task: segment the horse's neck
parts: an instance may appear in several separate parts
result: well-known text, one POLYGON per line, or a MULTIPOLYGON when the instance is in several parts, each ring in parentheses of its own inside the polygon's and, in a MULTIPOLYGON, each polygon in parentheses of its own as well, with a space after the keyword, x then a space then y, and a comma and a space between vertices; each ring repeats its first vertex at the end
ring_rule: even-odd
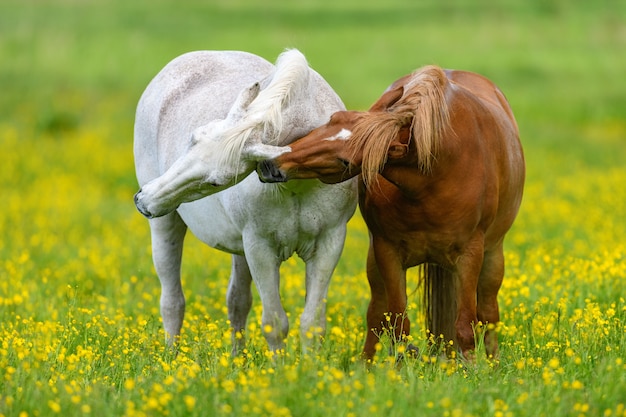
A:
POLYGON ((278 145, 283 146, 287 145, 300 138, 307 135, 312 130, 328 122, 332 114, 345 108, 339 97, 326 81, 314 71, 309 69, 311 72, 308 84, 300 88, 290 100, 289 106, 283 110, 283 128, 278 145))
POLYGON ((298 103, 290 106, 284 113, 283 128, 279 138, 278 146, 285 146, 306 135, 315 128, 321 125, 327 121, 326 115, 321 112, 312 110, 319 106, 309 98, 302 98, 303 103, 298 103))

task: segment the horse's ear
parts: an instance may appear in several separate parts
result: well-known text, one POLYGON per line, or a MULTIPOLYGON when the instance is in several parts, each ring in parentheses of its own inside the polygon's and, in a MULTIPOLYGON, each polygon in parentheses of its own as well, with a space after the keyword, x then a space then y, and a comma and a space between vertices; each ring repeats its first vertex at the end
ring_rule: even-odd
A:
POLYGON ((234 116, 239 116, 243 114, 247 108, 258 95, 260 91, 260 82, 256 82, 249 87, 243 89, 239 94, 237 98, 231 108, 228 114, 227 118, 230 118, 234 116))
POLYGON ((398 101, 402 96, 404 91, 403 86, 399 86, 395 88, 387 91, 370 107, 369 111, 384 111, 390 107, 398 101))

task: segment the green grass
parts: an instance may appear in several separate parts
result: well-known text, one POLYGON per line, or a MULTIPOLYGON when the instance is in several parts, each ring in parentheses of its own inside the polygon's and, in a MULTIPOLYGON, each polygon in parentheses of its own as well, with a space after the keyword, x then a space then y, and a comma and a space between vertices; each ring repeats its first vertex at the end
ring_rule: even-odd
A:
MULTIPOLYGON (((626 415, 625 339, 626 217, 626 85, 625 81, 626 5, 617 1, 438 1, 304 0, 295 2, 235 0, 173 2, 169 0, 144 1, 8 0, 0 4, 0 196, 0 416, 95 415, 291 415, 295 416, 426 415, 475 416, 626 415), (358 214, 351 222, 345 250, 332 282, 328 302, 328 336, 317 354, 300 356, 297 324, 303 301, 303 263, 292 259, 283 266, 283 299, 292 324, 286 351, 280 358, 270 358, 260 327, 260 304, 257 299, 250 317, 247 359, 231 359, 225 297, 230 258, 188 237, 183 273, 188 306, 179 356, 175 358, 165 350, 158 309, 159 285, 151 263, 148 225, 131 204, 136 185, 132 160, 132 127, 136 102, 150 79, 173 57, 194 49, 239 49, 256 53, 271 61, 286 47, 298 47, 352 109, 366 109, 392 81, 420 66, 431 63, 479 72, 494 80, 509 98, 519 123, 527 159, 528 178, 522 210, 506 242, 507 274, 501 293, 501 361, 496 365, 480 357, 475 364, 420 358, 407 360, 400 369, 385 357, 389 344, 385 337, 375 365, 368 370, 357 360, 365 335, 364 317, 369 297, 364 265, 368 234, 358 214)), ((417 293, 410 296, 414 343, 427 353, 429 344, 422 335, 417 293)), ((414 273, 409 274, 410 286, 418 285, 414 273)))

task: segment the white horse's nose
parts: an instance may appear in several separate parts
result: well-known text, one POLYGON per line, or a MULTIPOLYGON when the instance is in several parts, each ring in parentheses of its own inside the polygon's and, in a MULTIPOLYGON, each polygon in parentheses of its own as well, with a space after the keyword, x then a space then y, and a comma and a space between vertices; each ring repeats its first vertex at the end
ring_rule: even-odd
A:
POLYGON ((141 189, 135 194, 134 198, 134 202, 137 209, 142 215, 149 219, 154 217, 147 209, 141 199, 142 189, 141 189))

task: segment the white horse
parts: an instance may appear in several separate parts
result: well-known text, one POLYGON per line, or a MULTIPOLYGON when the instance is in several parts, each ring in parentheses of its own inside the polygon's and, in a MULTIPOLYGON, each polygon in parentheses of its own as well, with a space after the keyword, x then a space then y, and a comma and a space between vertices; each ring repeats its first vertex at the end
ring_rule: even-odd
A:
POLYGON ((257 160, 275 157, 290 149, 284 146, 326 122, 332 113, 344 109, 343 103, 321 76, 309 67, 303 55, 296 50, 288 50, 279 56, 275 67, 260 57, 244 52, 206 51, 188 53, 173 60, 151 81, 139 102, 136 115, 134 151, 137 177, 141 188, 134 198, 138 210, 150 220, 153 260, 161 285, 161 313, 168 343, 172 344, 180 335, 185 307, 180 271, 184 236, 188 227, 203 243, 232 254, 232 265, 227 297, 228 315, 232 328, 233 354, 240 352, 246 344, 243 336, 252 302, 251 281, 255 283, 263 305, 262 323, 269 349, 276 351, 283 348, 289 325, 279 294, 279 266, 296 252, 306 263, 306 302, 301 318, 301 339, 305 350, 308 344, 307 334, 324 335, 326 322, 325 305, 330 279, 342 251, 346 232, 346 224, 356 208, 356 183, 352 181, 330 186, 315 180, 264 185, 253 172, 257 160))

